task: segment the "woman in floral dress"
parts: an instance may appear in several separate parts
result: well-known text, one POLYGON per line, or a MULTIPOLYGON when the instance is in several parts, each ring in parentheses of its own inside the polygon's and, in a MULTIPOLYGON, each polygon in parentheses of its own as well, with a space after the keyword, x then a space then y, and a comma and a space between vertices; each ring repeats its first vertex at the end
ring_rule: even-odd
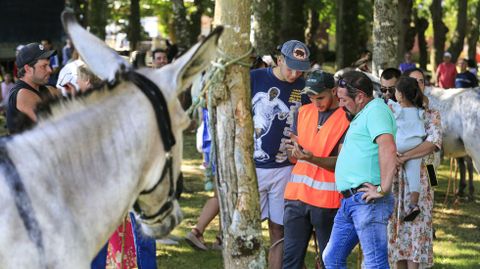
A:
MULTIPOLYGON (((442 132, 439 111, 427 108, 425 111, 425 129, 427 133, 426 140, 421 144, 415 148, 401 155, 397 158, 398 164, 401 165, 407 160, 415 158, 423 158, 421 169, 421 176, 420 180, 421 188, 418 205, 421 212, 414 221, 408 222, 403 221, 410 202, 410 196, 408 183, 405 177, 405 172, 403 168, 398 171, 397 176, 394 180, 392 190, 395 200, 395 204, 393 214, 389 221, 388 229, 389 243, 388 249, 390 262, 393 267, 399 269, 405 268, 412 269, 433 267, 433 229, 432 224, 433 206, 433 190, 430 184, 425 164, 433 163, 433 153, 441 149, 442 139, 442 132)), ((425 89, 425 82, 423 72, 419 69, 414 69, 407 72, 405 75, 416 78, 422 91, 425 89)))

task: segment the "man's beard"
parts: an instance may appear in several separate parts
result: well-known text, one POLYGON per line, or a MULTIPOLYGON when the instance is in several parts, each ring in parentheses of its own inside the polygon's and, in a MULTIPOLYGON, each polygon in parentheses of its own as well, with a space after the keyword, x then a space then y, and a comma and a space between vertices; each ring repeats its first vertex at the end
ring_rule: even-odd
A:
POLYGON ((347 120, 351 122, 354 118, 356 116, 353 114, 348 110, 344 107, 343 108, 344 112, 345 110, 347 120))

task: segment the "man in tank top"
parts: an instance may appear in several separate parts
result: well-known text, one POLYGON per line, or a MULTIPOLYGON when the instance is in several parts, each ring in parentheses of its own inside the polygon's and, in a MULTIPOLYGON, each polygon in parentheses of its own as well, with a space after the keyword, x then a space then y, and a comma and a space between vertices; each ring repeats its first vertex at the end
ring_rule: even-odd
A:
POLYGON ((11 90, 8 98, 7 111, 7 127, 10 134, 17 133, 29 128, 37 121, 35 110, 38 104, 52 94, 56 94, 53 89, 50 89, 45 86, 48 82, 50 76, 52 72, 49 59, 57 52, 53 50, 46 50, 40 43, 32 43, 23 47, 19 52, 16 58, 16 62, 18 67, 18 80, 15 85, 11 90))

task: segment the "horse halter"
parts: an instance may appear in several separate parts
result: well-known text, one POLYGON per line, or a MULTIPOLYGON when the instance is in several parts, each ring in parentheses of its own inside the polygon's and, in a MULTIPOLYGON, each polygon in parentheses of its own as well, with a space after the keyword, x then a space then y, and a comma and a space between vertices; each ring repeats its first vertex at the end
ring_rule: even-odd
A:
POLYGON ((161 216, 160 222, 173 210, 176 191, 173 175, 173 158, 171 154, 171 151, 176 142, 172 130, 171 121, 166 100, 162 93, 156 84, 141 74, 134 71, 129 71, 124 74, 125 79, 130 81, 133 83, 144 93, 151 103, 154 109, 161 138, 167 155, 165 164, 159 179, 153 187, 140 193, 140 196, 149 194, 155 191, 158 186, 162 183, 167 173, 170 181, 170 186, 167 200, 163 206, 153 215, 147 215, 141 208, 138 202, 138 197, 133 206, 134 211, 139 215, 140 219, 145 220, 151 220, 161 216))

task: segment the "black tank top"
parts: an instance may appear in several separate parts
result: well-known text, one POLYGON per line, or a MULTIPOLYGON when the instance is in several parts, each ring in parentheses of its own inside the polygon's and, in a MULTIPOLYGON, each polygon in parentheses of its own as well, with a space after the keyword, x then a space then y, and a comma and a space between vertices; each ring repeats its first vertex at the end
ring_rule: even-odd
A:
POLYGON ((49 95, 48 89, 44 86, 40 86, 38 91, 22 80, 18 80, 13 87, 9 93, 6 113, 7 127, 10 134, 18 133, 30 128, 35 124, 27 115, 17 109, 16 105, 17 103, 17 95, 20 89, 26 89, 36 94, 43 100, 49 95))

